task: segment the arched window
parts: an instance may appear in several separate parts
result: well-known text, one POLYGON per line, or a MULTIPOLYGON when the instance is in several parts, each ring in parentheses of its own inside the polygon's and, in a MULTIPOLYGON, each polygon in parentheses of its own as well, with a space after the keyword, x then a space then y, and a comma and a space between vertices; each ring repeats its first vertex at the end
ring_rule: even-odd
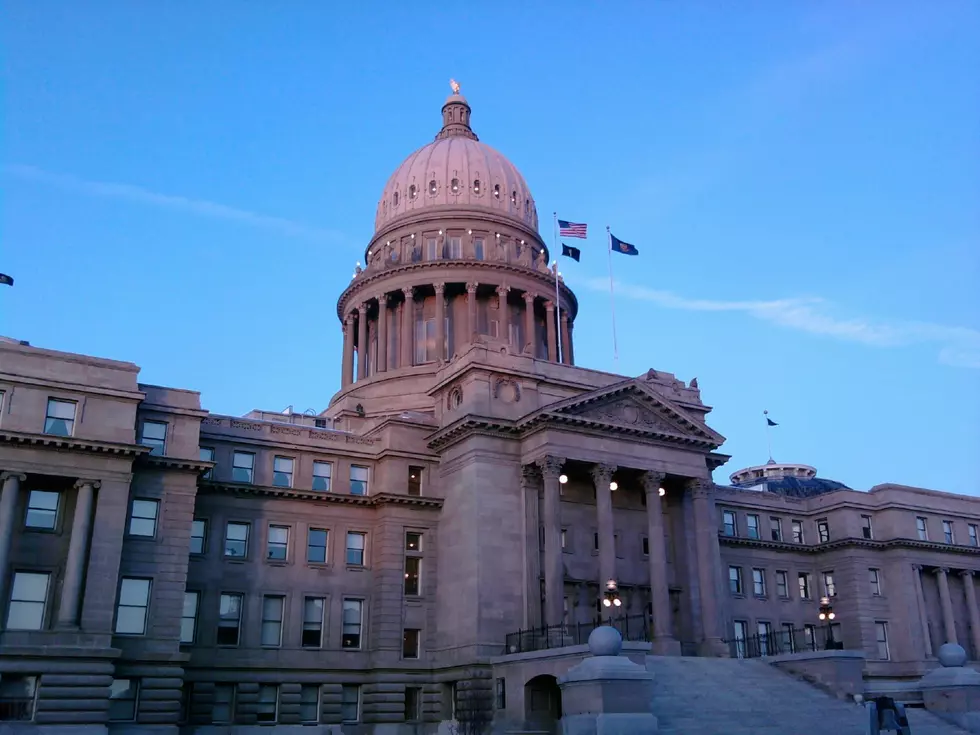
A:
POLYGON ((480 194, 481 190, 481 184, 479 179, 475 179, 473 183, 473 189, 474 193, 479 194, 480 194))
POLYGON ((499 200, 500 196, 500 186, 499 184, 495 184, 493 188, 493 195, 495 198, 499 200))
POLYGON ((409 194, 410 200, 414 200, 416 198, 417 194, 417 189, 416 185, 412 184, 409 188, 409 194))
POLYGON ((517 195, 516 190, 512 191, 511 202, 513 206, 517 206, 517 195))
POLYGON ((451 190, 454 194, 459 192, 460 185, 458 178, 453 178, 451 181, 451 190))
POLYGON ((397 190, 396 190, 393 195, 393 206, 397 207, 399 202, 399 194, 397 190))
POLYGON ((431 179, 429 183, 429 192, 430 196, 434 196, 437 192, 437 184, 435 179, 431 179))

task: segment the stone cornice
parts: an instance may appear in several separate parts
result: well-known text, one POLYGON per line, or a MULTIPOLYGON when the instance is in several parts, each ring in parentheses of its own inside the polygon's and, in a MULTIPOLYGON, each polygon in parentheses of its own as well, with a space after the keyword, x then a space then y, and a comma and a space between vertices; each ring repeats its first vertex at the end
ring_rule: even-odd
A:
POLYGON ((139 464, 157 468, 182 470, 200 473, 213 468, 216 464, 215 462, 155 455, 146 454, 142 457, 139 464))
POLYGON ((365 248, 364 254, 366 263, 367 253, 384 240, 393 239, 391 235, 400 231, 408 232, 412 226, 423 225, 422 231, 440 229, 471 229, 474 219, 482 226, 498 225, 502 228, 520 231, 527 238, 534 241, 548 253, 548 248, 537 229, 512 216, 481 207, 470 208, 453 204, 447 205, 429 206, 394 217, 373 235, 369 246, 365 248), (466 223, 455 227, 453 221, 466 223))
POLYGON ((18 444, 98 454, 105 454, 129 457, 136 457, 148 453, 150 448, 135 444, 129 444, 109 442, 73 437, 67 437, 44 434, 0 430, 0 443, 18 444))
POLYGON ((800 544, 792 542, 727 536, 719 531, 719 542, 726 546, 738 546, 808 554, 816 554, 843 549, 856 548, 875 549, 880 550, 898 548, 973 556, 980 556, 980 548, 976 547, 952 545, 906 538, 900 538, 884 540, 850 537, 819 544, 800 544))
POLYGON ((138 402, 142 401, 145 397, 145 392, 98 386, 73 382, 68 382, 50 379, 41 379, 31 376, 25 376, 8 373, 0 373, 0 382, 43 387, 50 390, 81 394, 109 396, 117 398, 123 398, 138 402))
POLYGON ((209 481, 201 481, 199 485, 199 492, 217 494, 246 495, 304 500, 332 504, 352 505, 366 507, 386 505, 400 505, 420 508, 435 509, 441 508, 443 503, 442 499, 430 497, 412 496, 389 493, 381 493, 365 496, 290 488, 239 483, 229 483, 209 481))

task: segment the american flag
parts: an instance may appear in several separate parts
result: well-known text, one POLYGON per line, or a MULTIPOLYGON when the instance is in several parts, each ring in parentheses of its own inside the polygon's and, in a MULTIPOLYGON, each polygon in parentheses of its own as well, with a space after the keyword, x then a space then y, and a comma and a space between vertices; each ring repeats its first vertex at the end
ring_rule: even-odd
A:
POLYGON ((586 239, 587 235, 587 224, 581 223, 575 223, 559 219, 558 222, 560 236, 567 237, 586 239))

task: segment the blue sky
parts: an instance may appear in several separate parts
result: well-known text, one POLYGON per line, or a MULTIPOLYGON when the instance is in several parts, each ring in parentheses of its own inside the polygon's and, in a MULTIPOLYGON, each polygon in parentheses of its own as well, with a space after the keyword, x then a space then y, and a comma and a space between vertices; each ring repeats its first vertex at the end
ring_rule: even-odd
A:
POLYGON ((891 481, 965 493, 980 492, 980 87, 979 5, 975 2, 624 2, 613 5, 586 2, 478 3, 434 11, 423 4, 288 2, 34 2, 8 3, 2 24, 4 117, 1 156, 0 270, 16 276, 16 288, 0 290, 0 332, 41 346, 133 361, 142 366, 142 381, 201 390, 205 408, 235 414, 258 408, 324 409, 338 386, 341 340, 334 304, 372 232, 374 209, 385 180, 401 159, 436 133, 450 76, 462 82, 480 138, 507 154, 525 174, 546 223, 552 213, 591 225, 582 263, 562 267, 581 303, 575 356, 581 365, 613 371, 604 227, 640 248, 641 256, 616 259, 619 371, 637 375, 652 367, 698 381, 732 461, 715 476, 767 459, 763 409, 781 424, 772 434, 776 460, 805 462, 859 490, 891 481))

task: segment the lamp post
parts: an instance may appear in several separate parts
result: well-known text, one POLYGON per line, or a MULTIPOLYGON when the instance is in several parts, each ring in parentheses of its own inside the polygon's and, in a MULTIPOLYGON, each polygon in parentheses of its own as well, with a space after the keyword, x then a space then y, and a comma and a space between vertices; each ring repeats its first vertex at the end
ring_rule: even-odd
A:
MULTIPOLYGON (((603 594, 602 605, 605 608, 611 613, 614 608, 621 608, 622 601, 619 595, 617 583, 615 579, 610 579, 606 584, 606 588, 603 594)), ((601 623, 601 615, 600 620, 601 623)))
POLYGON ((826 627, 825 650, 832 650, 838 647, 833 639, 830 621, 836 618, 829 596, 823 596, 820 601, 818 616, 818 620, 826 622, 827 628, 826 627))

